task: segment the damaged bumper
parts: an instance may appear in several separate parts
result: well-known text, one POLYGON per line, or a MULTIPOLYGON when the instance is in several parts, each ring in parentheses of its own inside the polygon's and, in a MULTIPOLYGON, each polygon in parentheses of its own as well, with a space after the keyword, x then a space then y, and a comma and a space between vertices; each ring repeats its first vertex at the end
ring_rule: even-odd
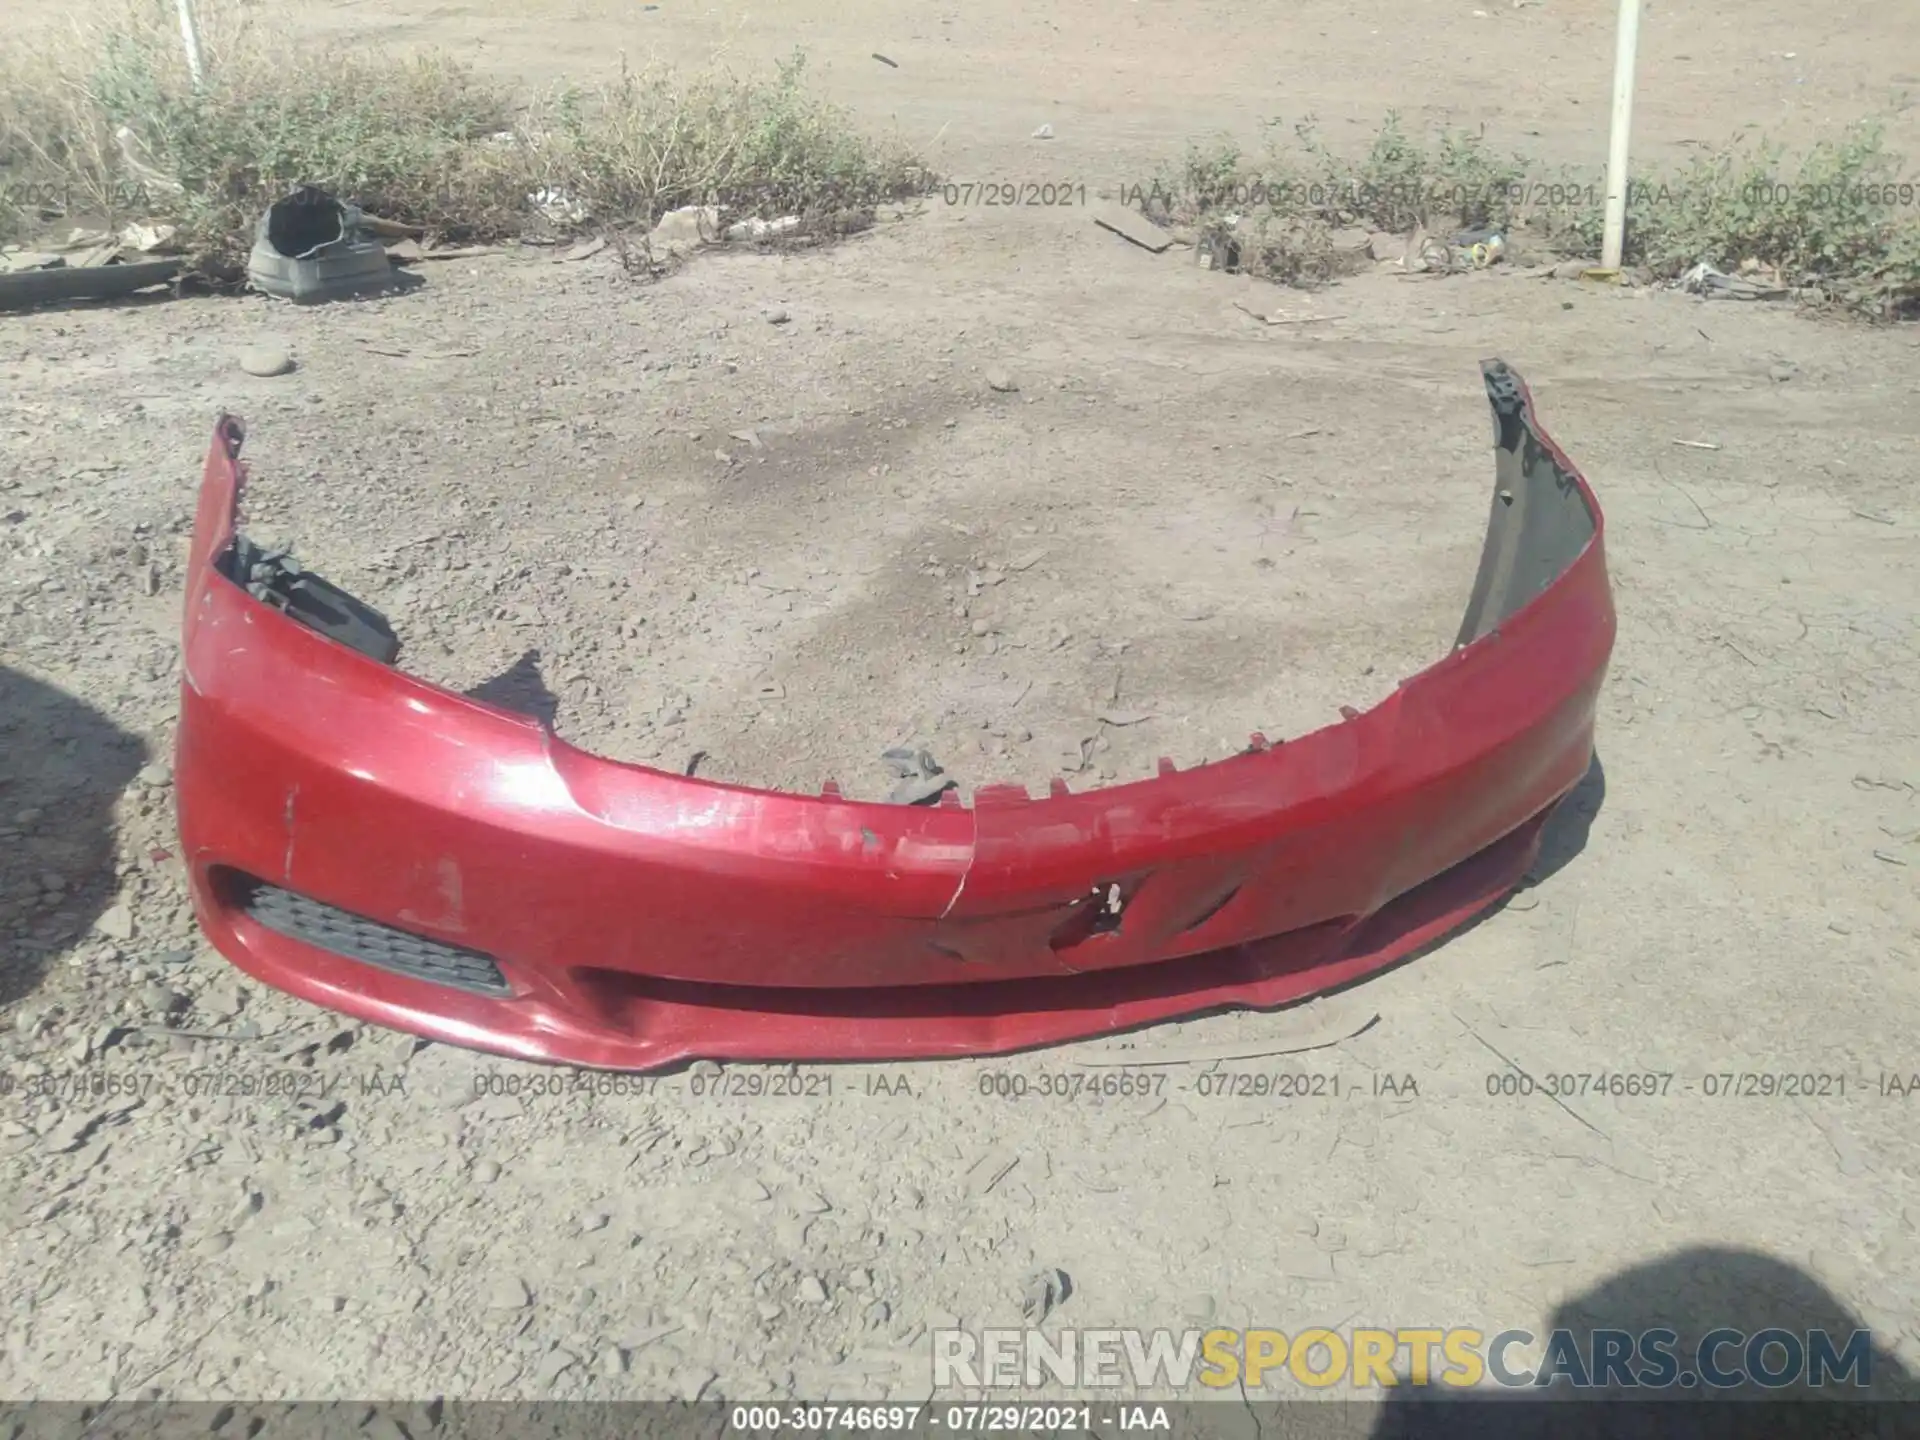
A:
POLYGON ((1585 481, 1535 422, 1525 385, 1497 360, 1483 367, 1495 423, 1496 495, 1478 577, 1455 649, 1374 708, 1314 733, 1186 771, 1086 793, 989 785, 960 804, 916 808, 732 787, 602 759, 572 747, 536 721, 441 689, 393 668, 396 643, 379 615, 237 536, 241 426, 223 419, 205 469, 186 595, 183 690, 176 771, 181 828, 199 922, 223 955, 259 980, 362 1019, 502 1054, 602 1067, 649 1068, 696 1058, 853 1060, 1004 1052, 1222 1007, 1280 1005, 1353 980, 1429 945, 1514 889, 1534 861, 1548 814, 1589 768, 1595 702, 1615 636, 1599 509, 1585 481))

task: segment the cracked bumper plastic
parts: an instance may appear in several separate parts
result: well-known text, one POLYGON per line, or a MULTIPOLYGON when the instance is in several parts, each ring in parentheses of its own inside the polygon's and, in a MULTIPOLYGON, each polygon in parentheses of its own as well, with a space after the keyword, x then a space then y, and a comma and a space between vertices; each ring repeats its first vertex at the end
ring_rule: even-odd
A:
POLYGON ((1290 1003, 1402 960, 1499 901, 1532 865, 1548 814, 1589 768, 1594 707, 1615 635, 1599 509, 1585 481, 1535 423, 1525 386, 1498 361, 1484 369, 1495 422, 1496 495, 1478 582, 1455 650, 1373 709, 1311 734, 1202 767, 1083 794, 985 787, 965 806, 904 807, 729 787, 598 758, 567 745, 535 721, 440 689, 325 636, 259 600, 221 572, 244 479, 238 422, 223 420, 205 469, 186 595, 183 692, 176 770, 182 837, 202 928, 232 963, 266 983, 362 1019, 493 1052, 602 1067, 651 1068, 695 1058, 848 1060, 999 1053, 1218 1008, 1290 1003), (492 962, 497 984, 444 983, 492 962), (290 914, 333 915, 337 923, 294 925, 290 914))

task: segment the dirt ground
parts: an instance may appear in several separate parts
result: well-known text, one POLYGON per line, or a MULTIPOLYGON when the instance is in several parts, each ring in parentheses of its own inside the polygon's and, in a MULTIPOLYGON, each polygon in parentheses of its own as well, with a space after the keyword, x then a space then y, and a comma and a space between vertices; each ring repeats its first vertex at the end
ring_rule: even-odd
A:
MULTIPOLYGON (((1581 1295, 1754 1329, 1819 1323, 1798 1298, 1664 1258, 1704 1245, 1756 1252, 1790 1266, 1909 1370, 1920 1364, 1917 1105, 1883 1084, 1920 1072, 1916 538, 1920 337, 1758 308, 1498 272, 1434 281, 1368 273, 1316 294, 1266 292, 1305 324, 1264 327, 1235 306, 1243 283, 1124 245, 1072 208, 991 211, 933 202, 828 253, 708 256, 657 286, 536 252, 436 267, 413 293, 299 313, 254 297, 0 319, 0 932, 6 936, 2 1395, 35 1398, 924 1396, 930 1328, 1019 1324, 1021 1281, 1042 1265, 1073 1277, 1059 1323, 1100 1326, 1427 1324, 1534 1328, 1581 1295), (1008 1061, 831 1070, 830 1096, 712 1100, 671 1076, 643 1095, 475 1099, 476 1079, 527 1069, 347 1023, 254 986, 196 943, 169 839, 180 575, 198 469, 220 407, 250 422, 251 526, 387 612, 427 677, 553 706, 561 733, 602 752, 756 782, 880 795, 888 744, 922 742, 963 782, 1122 779, 1325 723, 1444 653, 1469 587, 1492 473, 1478 359, 1511 360, 1606 506, 1621 633, 1601 712, 1599 757, 1530 891, 1417 963, 1302 1011, 1218 1017, 1008 1061), (982 1084, 1122 1059, 1167 1063, 1173 1088, 1145 1103, 992 1099, 982 1084), (1511 1060, 1531 1073, 1671 1072, 1664 1097, 1553 1101, 1488 1094, 1511 1060), (1338 1077, 1339 1099, 1204 1099, 1207 1068, 1338 1077), (205 1073, 320 1077, 327 1096, 193 1096, 205 1073), (1708 1096, 1710 1075, 1831 1076, 1819 1098, 1708 1096), (29 1098, 35 1076, 138 1080, 133 1097, 29 1098), (264 340, 297 357, 291 376, 249 379, 234 355, 264 340), (1152 718, 1103 733, 1093 717, 1116 704, 1152 718), (1259 1059, 1306 1037, 1344 1035, 1308 1055, 1259 1059)), ((604 73, 617 50, 699 60, 726 39, 743 66, 807 44, 832 91, 978 178, 1123 184, 1210 131, 1310 111, 1357 136, 1394 103, 1412 120, 1475 124, 1568 163, 1600 148, 1612 6, 1597 0, 1399 6, 1116 3, 912 8, 804 2, 756 13, 605 4, 301 6, 315 33, 447 46, 537 80, 604 73)), ((1920 150, 1899 58, 1920 54, 1920 13, 1889 0, 1837 12, 1719 1, 1650 10, 1641 126, 1650 152, 1762 125, 1789 138, 1890 109, 1894 144, 1920 150)))

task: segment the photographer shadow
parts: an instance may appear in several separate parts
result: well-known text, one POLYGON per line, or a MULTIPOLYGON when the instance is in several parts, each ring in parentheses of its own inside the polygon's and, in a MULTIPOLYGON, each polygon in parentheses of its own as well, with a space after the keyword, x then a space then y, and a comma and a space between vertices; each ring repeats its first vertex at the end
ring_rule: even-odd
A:
MULTIPOLYGON (((1810 1385, 1805 1377, 1775 1389, 1752 1382, 1724 1391, 1686 1383, 1705 1336, 1722 1329, 1751 1337, 1768 1330, 1787 1331, 1804 1342, 1810 1332, 1824 1332, 1836 1353, 1845 1353, 1852 1335, 1866 1328, 1855 1314, 1817 1279, 1791 1264, 1751 1250, 1699 1246, 1628 1269, 1555 1309, 1548 1331, 1567 1330, 1589 1360, 1591 1332, 1609 1329, 1637 1337, 1650 1330, 1671 1330, 1679 1337, 1670 1347, 1684 1382, 1658 1389, 1573 1388, 1567 1384, 1472 1392, 1401 1388, 1389 1392, 1369 1440, 1657 1440, 1714 1436, 1809 1440, 1915 1432, 1920 1423, 1920 1384, 1892 1352, 1868 1339, 1862 1371, 1810 1385)), ((1724 1371, 1746 1368, 1742 1347, 1728 1344, 1715 1356, 1724 1371)), ((1779 1365, 1784 1352, 1775 1346, 1769 1364, 1779 1365)))
POLYGON ((95 709, 59 688, 0 664, 0 825, 11 832, 0 848, 0 944, 0 1007, 24 1000, 39 990, 53 957, 88 937, 117 894, 115 804, 146 760, 144 743, 95 709))

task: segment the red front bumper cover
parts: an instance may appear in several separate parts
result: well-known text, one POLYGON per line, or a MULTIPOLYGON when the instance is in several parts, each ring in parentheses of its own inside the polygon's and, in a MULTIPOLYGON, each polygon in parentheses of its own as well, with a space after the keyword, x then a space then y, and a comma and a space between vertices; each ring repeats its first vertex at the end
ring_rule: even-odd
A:
POLYGON ((231 962, 268 984, 372 1022, 519 1057, 637 1070, 703 1057, 760 1060, 862 1060, 1004 1052, 1217 1008, 1278 1006, 1353 980, 1427 946, 1513 890, 1533 863, 1547 816, 1590 766, 1594 707, 1615 634, 1599 509, 1586 482, 1535 422, 1527 388, 1501 361, 1483 366, 1495 426, 1496 492, 1480 572, 1455 650, 1373 709, 1311 734, 1180 773, 1081 794, 990 785, 962 805, 917 808, 731 787, 593 757, 531 719, 441 689, 397 670, 385 622, 239 536, 241 425, 223 417, 205 469, 186 593, 182 703, 176 772, 181 830, 201 926, 231 962))

